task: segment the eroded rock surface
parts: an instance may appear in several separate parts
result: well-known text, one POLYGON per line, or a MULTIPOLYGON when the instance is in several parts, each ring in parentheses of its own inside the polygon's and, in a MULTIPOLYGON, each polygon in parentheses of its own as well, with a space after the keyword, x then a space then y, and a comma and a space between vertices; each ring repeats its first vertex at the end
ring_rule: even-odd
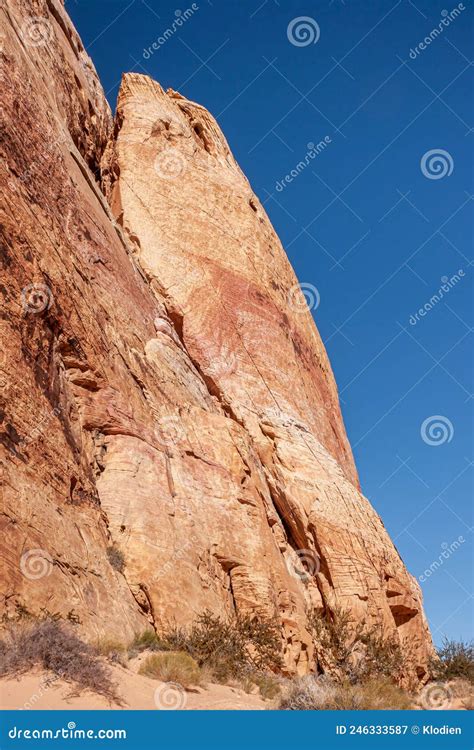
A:
POLYGON ((22 611, 55 613, 79 622, 87 634, 128 637, 150 625, 187 624, 206 608, 225 617, 235 611, 265 613, 280 622, 287 670, 303 672, 313 669, 315 653, 307 627, 308 612, 339 607, 399 638, 410 653, 411 672, 422 676, 431 647, 418 587, 405 568, 375 511, 361 493, 328 358, 290 265, 263 208, 236 163, 215 120, 205 109, 139 74, 123 77, 114 124, 95 71, 59 0, 9 0, 0 11, 4 33, 2 59, 3 112, 1 138, 0 186, 2 199, 2 337, 1 370, 3 506, 0 580, 4 614, 22 611), (122 571, 111 565, 107 549, 119 548, 126 562, 122 571), (41 20, 41 37, 30 36, 41 20))

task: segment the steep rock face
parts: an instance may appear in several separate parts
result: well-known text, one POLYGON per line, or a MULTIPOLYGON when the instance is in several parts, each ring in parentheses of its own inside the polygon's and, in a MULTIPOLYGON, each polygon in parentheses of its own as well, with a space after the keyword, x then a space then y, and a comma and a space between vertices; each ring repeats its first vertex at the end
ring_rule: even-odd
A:
POLYGON ((127 75, 122 83, 114 127, 95 72, 59 0, 9 0, 2 10, 4 110, 1 137, 0 187, 2 200, 2 468, 4 489, 0 577, 4 612, 9 616, 25 608, 36 614, 46 611, 79 621, 87 634, 115 634, 124 639, 150 624, 159 627, 174 620, 183 625, 207 608, 225 617, 235 611, 265 613, 280 622, 287 669, 303 672, 313 668, 315 653, 307 628, 307 612, 342 606, 411 647, 411 672, 422 675, 431 648, 418 588, 405 569, 377 514, 359 491, 356 472, 341 417, 335 384, 323 345, 297 288, 296 278, 263 209, 237 165, 216 122, 206 110, 143 76, 127 75), (118 547, 127 561, 122 572, 111 567, 106 551, 118 547))
POLYGON ((140 419, 141 391, 132 375, 140 366, 134 362, 134 350, 153 335, 153 319, 157 307, 137 269, 131 263, 94 176, 111 124, 111 115, 93 67, 60 3, 26 1, 3 3, 0 12, 2 34, 2 100, 0 181, 1 203, 1 411, 2 537, 0 574, 3 614, 10 616, 22 611, 57 614, 82 623, 92 633, 109 632, 129 636, 148 622, 124 577, 110 566, 105 549, 113 544, 96 486, 106 432, 133 430, 129 416, 133 409, 140 419))

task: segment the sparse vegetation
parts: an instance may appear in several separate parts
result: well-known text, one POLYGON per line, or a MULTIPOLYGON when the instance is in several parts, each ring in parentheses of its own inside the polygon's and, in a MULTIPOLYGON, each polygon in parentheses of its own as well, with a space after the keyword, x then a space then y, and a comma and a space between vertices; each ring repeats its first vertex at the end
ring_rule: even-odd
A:
POLYGON ((197 685, 201 682, 201 672, 197 663, 189 654, 182 652, 173 652, 171 651, 153 654, 147 657, 145 661, 140 668, 139 673, 165 682, 174 682, 186 687, 197 685))
POLYGON ((281 646, 279 629, 272 620, 262 617, 240 616, 226 621, 205 611, 189 629, 171 628, 159 638, 160 647, 187 652, 218 681, 223 682, 231 678, 240 678, 246 674, 278 670, 281 666, 281 646))
POLYGON ((325 615, 313 614, 308 618, 314 639, 318 661, 324 673, 331 676, 333 680, 341 682, 360 683, 375 677, 388 677, 395 683, 399 680, 404 663, 402 651, 399 642, 392 638, 387 638, 375 629, 364 630, 363 625, 353 623, 348 612, 339 609, 325 615))
POLYGON ((160 642, 156 634, 153 630, 151 629, 144 631, 140 634, 137 634, 130 645, 129 650, 130 655, 135 655, 144 651, 149 650, 153 651, 160 650, 160 642))
POLYGON ((457 641, 445 638, 440 648, 437 649, 437 657, 432 663, 432 670, 434 678, 440 680, 445 680, 462 679, 474 684, 474 644, 471 642, 457 641))
POLYGON ((123 643, 113 638, 103 638, 98 640, 96 647, 96 651, 99 655, 103 656, 112 662, 121 664, 122 666, 126 666, 128 660, 127 649, 123 643))
POLYGON ((184 653, 190 656, 198 665, 202 678, 223 683, 237 681, 250 691, 256 685, 264 698, 274 698, 280 691, 279 681, 271 674, 281 668, 281 644, 279 628, 272 620, 264 617, 239 616, 226 621, 206 610, 189 628, 169 627, 158 636, 153 630, 148 630, 136 636, 129 647, 129 654, 134 655, 144 651, 184 653))
POLYGON ((48 619, 35 622, 30 622, 8 629, 4 638, 0 643, 1 664, 0 669, 0 676, 22 674, 38 666, 69 682, 73 683, 77 689, 89 689, 112 700, 117 700, 115 689, 106 667, 98 657, 93 647, 80 640, 70 627, 53 620, 48 619))
POLYGON ((335 682, 324 676, 306 676, 292 681, 287 688, 279 706, 282 710, 368 710, 391 709, 405 710, 411 707, 411 697, 385 677, 373 678, 359 685, 354 685, 347 681, 341 682, 335 682))
POLYGON ((265 673, 255 673, 250 676, 249 679, 250 684, 256 685, 258 687, 260 695, 267 700, 273 700, 281 695, 281 681, 271 674, 265 673))
POLYGON ((107 548, 107 556, 111 566, 116 570, 121 573, 124 571, 126 562, 124 554, 116 545, 107 548))

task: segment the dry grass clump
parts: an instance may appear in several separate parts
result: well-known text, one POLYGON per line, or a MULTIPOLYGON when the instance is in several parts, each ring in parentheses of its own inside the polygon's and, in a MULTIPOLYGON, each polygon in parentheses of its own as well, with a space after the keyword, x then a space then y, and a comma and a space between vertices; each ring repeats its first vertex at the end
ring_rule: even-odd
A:
POLYGON ((285 710, 376 710, 387 709, 406 710, 411 708, 411 697, 385 677, 372 678, 361 684, 355 685, 348 682, 335 682, 324 676, 317 677, 307 676, 295 680, 289 684, 281 701, 279 708, 285 710))
POLYGON ((139 673, 146 676, 166 682, 173 682, 182 685, 184 688, 200 684, 201 680, 201 671, 196 661, 188 654, 181 652, 171 652, 166 652, 153 654, 147 657, 145 661, 140 668, 139 673))
POLYGON ((69 627, 54 620, 43 620, 9 629, 0 644, 0 653, 1 657, 0 672, 1 676, 22 674, 35 667, 40 667, 73 684, 79 689, 88 689, 103 695, 111 700, 117 700, 115 689, 105 665, 101 662, 93 648, 78 638, 69 627))
POLYGON ((121 665, 126 666, 128 662, 128 658, 127 649, 125 645, 117 639, 105 637, 98 640, 95 647, 96 653, 104 657, 110 661, 121 665))

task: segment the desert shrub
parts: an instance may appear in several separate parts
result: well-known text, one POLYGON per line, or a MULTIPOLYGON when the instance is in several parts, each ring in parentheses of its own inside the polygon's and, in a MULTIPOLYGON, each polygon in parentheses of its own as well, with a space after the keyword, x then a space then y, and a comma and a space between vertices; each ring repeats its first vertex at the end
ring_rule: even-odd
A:
POLYGON ((125 557, 123 552, 119 548, 115 546, 107 547, 107 556, 111 566, 116 570, 121 573, 123 573, 125 566, 125 557))
POLYGON ((309 628, 312 634, 319 663, 325 673, 330 673, 337 677, 345 675, 351 663, 351 658, 355 649, 355 645, 361 637, 362 631, 361 624, 353 628, 348 611, 336 609, 331 613, 327 612, 320 614, 313 612, 308 617, 309 628))
POLYGON ((434 678, 440 680, 465 679, 474 685, 474 646, 472 642, 457 641, 445 638, 444 639, 441 646, 437 650, 437 658, 433 660, 431 667, 434 678))
POLYGON ((250 661, 257 671, 266 669, 273 670, 280 668, 282 665, 281 654, 281 635, 279 626, 272 619, 246 615, 237 617, 231 624, 235 627, 242 636, 245 642, 250 661))
POLYGON ((106 667, 99 659, 92 646, 85 643, 67 626, 53 620, 45 620, 8 630, 0 648, 2 655, 0 667, 0 675, 12 675, 24 673, 37 666, 42 668, 65 680, 73 683, 80 689, 89 689, 105 696, 110 699, 116 699, 115 689, 106 667))
POLYGON ((279 706, 283 710, 330 710, 333 705, 337 687, 329 678, 324 676, 316 677, 309 675, 292 680, 287 686, 279 706))
POLYGON ((281 642, 279 630, 273 621, 265 617, 238 616, 227 622, 207 611, 200 615, 189 629, 172 628, 160 637, 161 646, 185 651, 195 658, 199 665, 206 668, 217 681, 224 682, 234 677, 241 677, 247 673, 278 669, 281 665, 281 642))
POLYGON ((413 699, 411 695, 396 685, 392 680, 385 676, 377 676, 369 679, 359 685, 349 685, 347 689, 354 692, 359 705, 359 710, 410 710, 413 706, 413 699))
POLYGON ((257 673, 250 677, 251 682, 257 686, 262 697, 267 700, 271 700, 281 695, 281 685, 279 680, 274 675, 266 673, 257 673))
POLYGON ((158 650, 184 651, 191 652, 191 647, 189 630, 175 625, 174 626, 167 628, 162 635, 157 636, 157 646, 158 650))
POLYGON ((153 630, 149 629, 139 634, 136 635, 129 647, 129 653, 134 654, 141 653, 142 651, 149 650, 153 651, 160 650, 160 642, 156 634, 153 630))
POLYGON ((201 680, 201 674, 200 669, 196 661, 187 653, 170 651, 149 655, 139 669, 139 673, 164 682, 174 682, 186 687, 199 684, 201 680))
POLYGON ((352 683, 364 681, 372 677, 389 677, 395 682, 399 679, 404 662, 403 655, 400 644, 395 638, 387 638, 375 629, 364 630, 362 623, 354 624, 351 620, 350 615, 346 610, 336 609, 331 613, 320 615, 314 613, 308 617, 309 624, 315 643, 315 648, 322 671, 343 682, 348 680, 352 683))
MULTIPOLYGON (((213 675, 216 680, 223 682, 232 677, 241 676, 249 666, 249 658, 246 648, 246 641, 239 629, 234 623, 226 623, 218 617, 206 612, 200 616, 190 629, 185 647, 195 657, 200 665, 205 666, 213 675)), ((176 638, 176 633, 172 633, 173 637, 176 638)))
POLYGON ((107 637, 98 640, 95 648, 97 653, 102 656, 113 662, 119 663, 123 666, 125 666, 127 662, 127 650, 124 644, 116 639, 107 637))
POLYGON ((404 664, 404 658, 400 642, 393 637, 385 637, 375 630, 372 630, 360 636, 360 641, 364 648, 362 656, 359 662, 354 669, 356 679, 363 681, 370 677, 384 677, 389 678, 394 682, 398 681, 401 675, 404 664))
POLYGON ((306 676, 292 681, 286 690, 280 704, 280 709, 287 710, 379 710, 390 709, 405 710, 411 707, 411 697, 386 678, 373 678, 356 686, 348 681, 342 682, 335 682, 325 676, 306 676))

